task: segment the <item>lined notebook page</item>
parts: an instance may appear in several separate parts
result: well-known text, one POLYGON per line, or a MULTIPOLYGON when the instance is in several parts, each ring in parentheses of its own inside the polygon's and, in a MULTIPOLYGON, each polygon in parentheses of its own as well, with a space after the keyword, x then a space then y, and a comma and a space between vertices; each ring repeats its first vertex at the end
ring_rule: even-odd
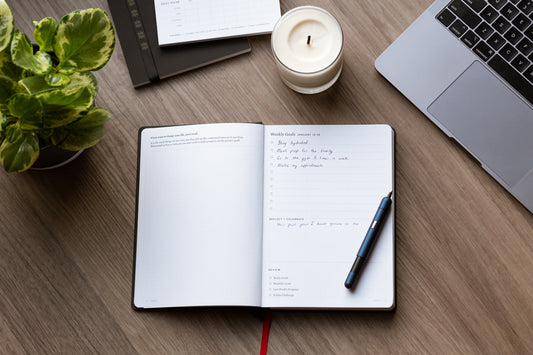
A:
POLYGON ((205 124, 199 125, 152 128, 144 129, 140 136, 140 150, 134 295, 134 306, 141 308, 174 307, 221 305, 237 305, 260 306, 261 290, 261 240, 263 165, 263 126, 256 124, 205 124))
POLYGON ((280 16, 280 7, 279 0, 155 0, 155 6, 159 46, 182 43, 266 33, 270 33, 280 16))
POLYGON ((344 288, 344 282, 381 199, 393 190, 393 130, 387 125, 360 126, 356 125, 342 126, 328 125, 324 126, 265 126, 265 163, 263 241, 263 296, 262 303, 264 307, 315 308, 359 308, 366 309, 389 308, 394 305, 394 235, 392 210, 372 253, 366 268, 353 292, 344 288))

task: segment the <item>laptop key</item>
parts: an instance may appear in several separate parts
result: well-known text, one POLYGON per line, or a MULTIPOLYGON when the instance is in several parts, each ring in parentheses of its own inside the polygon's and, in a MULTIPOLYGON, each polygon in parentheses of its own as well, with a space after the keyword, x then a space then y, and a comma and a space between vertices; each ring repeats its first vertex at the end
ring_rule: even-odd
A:
POLYGON ((529 82, 500 56, 496 54, 486 63, 508 83, 531 103, 533 103, 533 85, 530 83, 533 83, 533 65, 528 68, 524 73, 529 82))
POLYGON ((523 55, 528 56, 533 50, 533 43, 526 38, 523 38, 517 45, 516 47, 523 55))
POLYGON ((489 3, 497 9, 499 10, 500 8, 504 6, 506 1, 504 0, 488 0, 489 3))
POLYGON ((533 41, 533 24, 529 26, 528 29, 525 30, 524 33, 527 38, 529 38, 529 40, 533 41))
POLYGON ((445 26, 447 27, 454 21, 456 17, 447 9, 444 9, 438 16, 437 14, 437 19, 445 26))
POLYGON ((493 24, 493 26, 496 30, 497 31, 502 34, 506 32, 509 28, 511 26, 509 22, 502 16, 500 16, 493 24))
POLYGON ((530 21, 524 14, 520 14, 512 21, 513 25, 517 27, 520 31, 524 31, 531 23, 531 19, 530 21))
POLYGON ((487 42, 493 49, 498 50, 505 44, 505 42, 504 38, 497 33, 494 33, 488 40, 487 42))
POLYGON ((523 0, 518 4, 518 8, 526 14, 531 14, 529 13, 533 12, 533 1, 531 0, 523 0))
POLYGON ((515 6, 509 3, 503 7, 501 11, 500 11, 503 16, 509 20, 511 20, 518 15, 519 11, 515 6))
POLYGON ((489 23, 491 23, 497 18, 498 14, 497 10, 492 7, 489 4, 480 14, 483 19, 489 23))
POLYGON ((504 6, 500 11, 503 16, 510 21, 516 17, 520 11, 512 4, 508 4, 504 6))
POLYGON ((485 40, 494 32, 494 29, 484 22, 482 22, 476 29, 475 31, 479 36, 485 40))
POLYGON ((520 72, 523 72, 530 64, 530 63, 523 55, 519 54, 511 63, 512 66, 520 72))
POLYGON ((449 28, 457 37, 461 37, 467 30, 468 29, 466 25, 459 20, 456 20, 449 28))
POLYGON ((515 57, 518 52, 514 47, 509 44, 506 44, 499 52, 500 54, 505 60, 510 61, 515 57))
POLYGON ((495 51, 491 48, 484 42, 481 42, 476 45, 473 50, 482 60, 487 61, 491 57, 494 55, 495 51))
POLYGON ((478 12, 482 11, 486 4, 487 3, 483 0, 464 0, 464 2, 470 6, 474 11, 480 13, 478 12))
POLYGON ((447 7, 459 18, 467 25, 471 28, 475 28, 483 20, 465 4, 459 0, 453 0, 447 7))
POLYGON ((510 29, 505 33, 504 38, 508 40, 510 43, 514 45, 515 44, 523 37, 522 33, 515 28, 514 27, 510 27, 512 28, 510 29))
POLYGON ((469 29, 463 37, 461 37, 462 42, 466 44, 469 48, 472 48, 480 39, 480 37, 470 30, 469 29))

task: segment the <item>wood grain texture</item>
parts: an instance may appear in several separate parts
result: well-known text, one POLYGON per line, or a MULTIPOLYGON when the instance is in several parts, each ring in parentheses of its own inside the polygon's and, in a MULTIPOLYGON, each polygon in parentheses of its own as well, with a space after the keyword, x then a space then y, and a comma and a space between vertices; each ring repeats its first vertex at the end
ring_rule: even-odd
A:
MULTIPOLYGON (((130 307, 135 199, 137 132, 141 126, 219 122, 263 122, 267 124, 360 124, 387 123, 396 129, 397 285, 397 310, 393 312, 318 312, 274 311, 269 346, 269 353, 531 353, 533 339, 533 215, 524 208, 375 71, 374 59, 430 4, 431 0, 318 0, 310 1, 282 0, 282 11, 306 4, 322 6, 338 17, 345 34, 345 66, 339 82, 327 92, 311 96, 298 95, 283 85, 277 73, 271 52, 269 35, 251 38, 252 53, 138 89, 133 90, 119 42, 110 63, 96 74, 101 87, 96 103, 112 112, 105 139, 64 168, 11 175, 0 171, 0 353, 189 353, 246 354, 259 352, 262 323, 260 310, 218 309, 136 312, 130 307)), ((105 0, 8 0, 15 16, 16 28, 32 33, 31 21, 50 16, 57 18, 74 9, 96 6, 109 10, 105 0)))

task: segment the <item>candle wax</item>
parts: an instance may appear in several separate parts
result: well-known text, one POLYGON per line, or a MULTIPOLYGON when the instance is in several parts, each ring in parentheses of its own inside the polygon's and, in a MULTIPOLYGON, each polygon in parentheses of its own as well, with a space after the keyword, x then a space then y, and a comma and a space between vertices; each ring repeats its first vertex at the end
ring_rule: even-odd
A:
POLYGON ((277 57, 284 65, 293 70, 304 73, 310 73, 319 71, 324 69, 330 65, 336 60, 340 53, 342 48, 342 31, 334 18, 325 11, 320 11, 315 8, 309 7, 290 14, 277 27, 276 31, 273 35, 273 48, 277 57), (307 43, 310 35, 310 44, 307 43))
POLYGON ((343 44, 343 35, 341 27, 334 17, 326 11, 320 8, 312 6, 303 6, 291 10, 284 14, 273 29, 271 41, 279 73, 284 83, 296 91, 307 94, 317 93, 326 90, 339 78, 343 64, 342 58, 343 44))

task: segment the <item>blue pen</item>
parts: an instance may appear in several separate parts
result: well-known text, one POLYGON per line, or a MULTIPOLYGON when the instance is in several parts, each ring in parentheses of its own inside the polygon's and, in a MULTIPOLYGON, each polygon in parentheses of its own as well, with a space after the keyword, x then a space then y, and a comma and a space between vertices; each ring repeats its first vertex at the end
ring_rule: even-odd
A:
POLYGON ((388 211, 392 203, 391 197, 392 193, 391 191, 387 196, 383 198, 376 213, 359 250, 356 258, 352 266, 344 284, 346 288, 351 289, 358 279, 365 262, 369 256, 373 246, 379 234, 384 221, 385 221, 388 211))

